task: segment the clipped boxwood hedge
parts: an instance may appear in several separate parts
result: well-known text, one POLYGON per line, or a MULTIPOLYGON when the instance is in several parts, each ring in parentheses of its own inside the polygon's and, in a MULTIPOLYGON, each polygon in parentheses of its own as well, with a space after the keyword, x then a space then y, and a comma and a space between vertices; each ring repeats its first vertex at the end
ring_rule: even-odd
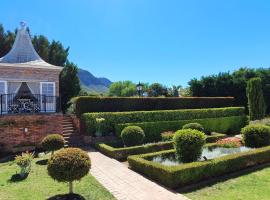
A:
MULTIPOLYGON (((99 143, 95 144, 95 146, 99 151, 108 156, 115 159, 120 161, 124 161, 128 159, 126 158, 131 155, 134 155, 148 153, 166 150, 172 149, 174 148, 173 143, 173 141, 160 142, 156 143, 151 143, 143 145, 130 147, 123 147, 123 142, 120 140, 115 140, 117 141, 113 141, 105 143, 99 143)), ((226 137, 226 135, 224 134, 214 134, 216 135, 206 137, 206 142, 207 142, 206 146, 216 146, 215 142, 220 139, 226 137)))
POLYGON ((145 136, 145 142, 149 142, 158 141, 162 140, 161 135, 162 132, 169 131, 176 131, 182 128, 182 126, 188 123, 193 122, 197 122, 203 125, 205 131, 210 132, 216 132, 230 134, 235 134, 240 132, 241 128, 245 126, 247 123, 247 118, 244 114, 240 116, 222 117, 216 118, 194 119, 190 120, 168 121, 146 122, 138 123, 134 123, 118 124, 115 126, 116 134, 119 138, 121 133, 121 132, 125 127, 130 126, 139 126, 144 130, 145 136))
POLYGON ((166 142, 162 142, 150 144, 143 145, 139 146, 127 147, 121 147, 117 148, 117 146, 122 146, 122 142, 120 141, 115 141, 117 142, 107 143, 108 144, 102 143, 96 144, 96 148, 101 152, 110 157, 120 161, 125 161, 129 155, 134 155, 147 153, 160 151, 164 150, 173 149, 173 143, 172 141, 166 142))
POLYGON ((176 97, 172 98, 154 97, 146 97, 142 98, 132 97, 76 97, 74 104, 75 113, 79 116, 84 113, 91 112, 113 112, 136 111, 166 110, 187 109, 209 108, 213 108, 226 107, 233 106, 234 102, 234 97, 186 97, 180 98, 176 97))
POLYGON ((211 118, 215 118, 233 116, 240 116, 245 115, 245 109, 242 107, 230 107, 226 108, 219 108, 199 109, 177 110, 148 111, 119 112, 113 112, 91 113, 86 113, 81 116, 82 123, 85 124, 87 134, 92 135, 96 132, 96 118, 103 118, 105 119, 104 123, 106 123, 106 128, 105 132, 109 133, 115 131, 115 125, 119 124, 130 123, 147 122, 166 121, 187 120, 196 119, 211 118))
POLYGON ((218 158, 206 161, 189 163, 187 164, 172 166, 167 166, 154 162, 148 160, 153 157, 159 155, 171 154, 175 152, 174 150, 139 155, 129 156, 128 159, 129 166, 134 170, 143 174, 170 188, 176 188, 200 181, 243 169, 260 164, 266 163, 270 162, 270 146, 265 147, 245 152, 233 154, 218 158))

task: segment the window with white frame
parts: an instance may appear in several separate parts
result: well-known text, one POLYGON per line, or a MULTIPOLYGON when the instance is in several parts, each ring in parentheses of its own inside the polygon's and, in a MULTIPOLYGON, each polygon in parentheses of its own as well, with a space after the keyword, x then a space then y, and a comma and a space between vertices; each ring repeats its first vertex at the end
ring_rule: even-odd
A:
POLYGON ((0 81, 0 94, 6 94, 6 82, 4 81, 0 81))
POLYGON ((54 96, 53 98, 54 95, 55 97, 55 83, 53 82, 42 82, 41 85, 41 94, 45 96, 46 96, 46 102, 49 103, 53 103, 54 96))

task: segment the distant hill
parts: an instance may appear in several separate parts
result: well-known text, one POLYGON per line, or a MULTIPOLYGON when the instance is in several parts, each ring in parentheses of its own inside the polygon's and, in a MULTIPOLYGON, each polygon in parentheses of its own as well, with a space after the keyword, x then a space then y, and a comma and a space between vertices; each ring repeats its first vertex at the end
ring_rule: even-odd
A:
POLYGON ((84 89, 89 92, 94 93, 104 93, 108 92, 109 86, 113 83, 108 79, 103 77, 99 78, 94 76, 93 74, 86 70, 80 69, 79 67, 78 75, 83 89, 84 89))

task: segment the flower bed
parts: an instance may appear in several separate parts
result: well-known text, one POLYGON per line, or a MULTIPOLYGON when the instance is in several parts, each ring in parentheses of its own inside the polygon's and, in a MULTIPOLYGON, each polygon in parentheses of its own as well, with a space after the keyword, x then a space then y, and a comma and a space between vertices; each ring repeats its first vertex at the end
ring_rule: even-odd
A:
POLYGON ((172 166, 168 166, 155 162, 151 161, 151 157, 152 158, 159 155, 174 154, 174 150, 165 151, 147 154, 129 156, 128 159, 129 166, 134 170, 143 174, 170 188, 176 188, 203 180, 221 175, 240 170, 245 168, 264 163, 270 162, 270 146, 266 147, 260 148, 254 150, 246 151, 248 152, 237 153, 210 160, 205 161, 193 162, 191 163, 172 166))

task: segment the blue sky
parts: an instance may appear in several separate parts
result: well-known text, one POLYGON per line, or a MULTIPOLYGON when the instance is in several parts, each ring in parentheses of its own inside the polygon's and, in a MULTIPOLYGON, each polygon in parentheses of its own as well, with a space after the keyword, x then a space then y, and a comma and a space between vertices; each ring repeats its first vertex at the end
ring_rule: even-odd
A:
POLYGON ((135 82, 160 82, 166 85, 179 84, 186 86, 188 81, 193 78, 220 72, 231 71, 245 66, 254 67, 269 67, 270 59, 270 2, 261 0, 168 0, 48 0, 44 1, 34 0, 2 0, 1 4, 0 21, 7 30, 14 30, 22 19, 26 21, 32 33, 45 35, 50 39, 60 40, 66 47, 70 45, 70 52, 69 59, 81 67, 90 71, 95 75, 107 77, 113 81, 122 80, 131 80, 135 82))

